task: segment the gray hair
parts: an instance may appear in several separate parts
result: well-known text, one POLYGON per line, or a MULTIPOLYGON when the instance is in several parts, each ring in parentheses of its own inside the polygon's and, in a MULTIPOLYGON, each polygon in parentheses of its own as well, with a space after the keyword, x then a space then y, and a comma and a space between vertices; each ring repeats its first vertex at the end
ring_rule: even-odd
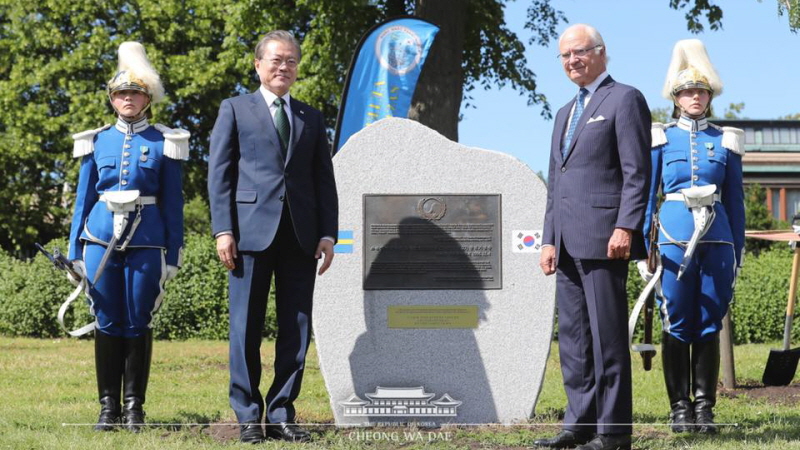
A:
POLYGON ((302 57, 302 52, 299 43, 292 33, 284 30, 275 30, 266 34, 258 43, 255 49, 255 59, 261 59, 266 45, 271 41, 280 41, 291 44, 295 48, 299 62, 302 57))
MULTIPOLYGON (((581 29, 587 34, 594 46, 602 46, 602 51, 603 50, 607 50, 603 38, 597 29, 590 25, 586 24, 574 24, 566 29, 559 37, 559 47, 564 36, 569 32, 581 29)), ((605 65, 609 61, 607 51, 604 51, 603 56, 605 65)), ((600 53, 601 48, 595 49, 595 53, 600 53)))

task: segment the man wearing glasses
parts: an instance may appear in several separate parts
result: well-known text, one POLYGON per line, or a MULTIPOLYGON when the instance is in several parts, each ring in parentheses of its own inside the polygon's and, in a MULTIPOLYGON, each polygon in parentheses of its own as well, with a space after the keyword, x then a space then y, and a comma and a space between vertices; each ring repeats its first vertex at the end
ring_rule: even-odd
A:
POLYGON ((630 449, 632 428, 631 370, 627 334, 627 304, 626 285, 629 258, 645 259, 644 239, 641 233, 649 190, 651 127, 650 111, 642 94, 633 87, 618 83, 608 75, 606 49, 600 34, 591 26, 579 24, 568 28, 559 39, 559 59, 567 75, 581 89, 556 115, 551 147, 541 267, 546 276, 556 273, 560 360, 567 399, 563 430, 553 438, 536 440, 534 444, 541 447, 589 450, 630 449))
POLYGON ((240 441, 251 443, 262 442, 266 437, 291 441, 308 441, 311 435, 295 423, 294 401, 299 395, 311 332, 312 299, 318 260, 325 255, 317 274, 322 275, 332 263, 335 238, 338 233, 338 200, 323 116, 319 111, 291 97, 288 91, 296 79, 301 54, 298 42, 287 31, 273 31, 260 40, 256 48, 254 65, 262 84, 258 91, 223 101, 211 136, 208 181, 213 232, 220 261, 229 270, 230 334, 230 402, 240 424, 240 441), (275 276, 278 330, 273 383, 264 397, 259 389, 261 372, 260 345, 271 278, 275 276), (262 416, 268 424, 262 429, 262 416))

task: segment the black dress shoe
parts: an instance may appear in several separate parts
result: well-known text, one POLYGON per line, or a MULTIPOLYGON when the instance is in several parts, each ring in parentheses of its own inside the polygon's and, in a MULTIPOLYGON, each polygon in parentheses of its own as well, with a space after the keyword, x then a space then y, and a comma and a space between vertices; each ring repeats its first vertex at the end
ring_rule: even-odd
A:
POLYGON ((599 434, 592 440, 586 444, 576 448, 576 450, 631 450, 631 436, 627 434, 599 434))
POLYGON ((311 437, 310 433, 296 424, 291 422, 282 422, 275 424, 270 424, 266 425, 266 436, 270 438, 283 440, 293 442, 305 442, 310 441, 311 437))
POLYGON ((571 448, 589 442, 594 435, 591 433, 567 430, 562 430, 559 434, 551 438, 538 439, 533 442, 534 446, 553 448, 571 448))
POLYGON ((255 444, 263 442, 265 439, 261 424, 258 422, 249 422, 240 424, 240 436, 239 440, 243 443, 248 443, 255 444))

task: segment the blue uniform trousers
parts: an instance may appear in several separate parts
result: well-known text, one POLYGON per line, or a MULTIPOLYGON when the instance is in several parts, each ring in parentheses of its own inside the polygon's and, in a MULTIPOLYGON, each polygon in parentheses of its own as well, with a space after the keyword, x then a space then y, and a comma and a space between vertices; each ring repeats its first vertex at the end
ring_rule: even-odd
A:
POLYGON ((727 312, 733 293, 733 284, 735 273, 735 257, 733 248, 731 244, 706 243, 698 245, 686 270, 679 281, 676 277, 684 254, 683 248, 677 245, 659 245, 664 269, 661 280, 662 289, 658 299, 658 305, 662 315, 663 329, 678 339, 686 343, 699 342, 709 339, 722 328, 722 319, 727 312))
POLYGON ((271 278, 275 274, 276 306, 278 334, 275 346, 274 377, 272 384, 266 396, 266 419, 268 423, 290 422, 295 420, 295 411, 293 403, 299 394, 305 365, 305 359, 311 337, 312 302, 316 273, 317 259, 302 250, 295 235, 288 208, 284 208, 277 234, 268 248, 260 252, 240 252, 234 269, 229 274, 230 314, 230 403, 240 423, 259 420, 264 412, 265 400, 260 392, 261 364, 260 350, 271 278))
MULTIPOLYGON (((125 252, 113 251, 109 258, 99 281, 93 284, 90 290, 90 303, 97 322, 96 329, 108 335, 129 338, 141 336, 149 329, 153 316, 160 306, 164 293, 163 287, 166 276, 166 266, 164 258, 164 250, 159 248, 138 248, 128 248, 125 252)), ((103 245, 87 242, 84 248, 84 258, 88 280, 94 281, 99 264, 107 248, 103 245)))

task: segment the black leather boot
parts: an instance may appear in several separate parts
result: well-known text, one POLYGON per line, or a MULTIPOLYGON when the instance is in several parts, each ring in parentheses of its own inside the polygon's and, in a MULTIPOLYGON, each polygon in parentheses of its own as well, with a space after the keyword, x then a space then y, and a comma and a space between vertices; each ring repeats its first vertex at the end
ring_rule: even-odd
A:
POLYGON ((143 407, 149 376, 152 352, 152 330, 148 330, 143 334, 135 338, 125 339, 125 358, 124 391, 122 418, 123 426, 128 430, 135 433, 139 433, 144 425, 145 414, 143 407))
POLYGON ((101 408, 97 423, 94 428, 97 431, 114 431, 120 421, 120 402, 122 378, 124 367, 124 339, 117 337, 111 336, 95 330, 95 362, 99 400, 101 408))
POLYGON ((693 429, 694 418, 690 396, 690 361, 690 344, 681 341, 665 331, 662 335, 662 362, 666 387, 671 407, 670 419, 672 432, 678 433, 687 432, 693 429))
POLYGON ((717 428, 714 422, 713 408, 716 403, 716 397, 720 360, 719 333, 716 333, 711 339, 703 342, 696 342, 692 344, 692 362, 694 402, 695 423, 697 432, 707 434, 717 434, 717 428))

